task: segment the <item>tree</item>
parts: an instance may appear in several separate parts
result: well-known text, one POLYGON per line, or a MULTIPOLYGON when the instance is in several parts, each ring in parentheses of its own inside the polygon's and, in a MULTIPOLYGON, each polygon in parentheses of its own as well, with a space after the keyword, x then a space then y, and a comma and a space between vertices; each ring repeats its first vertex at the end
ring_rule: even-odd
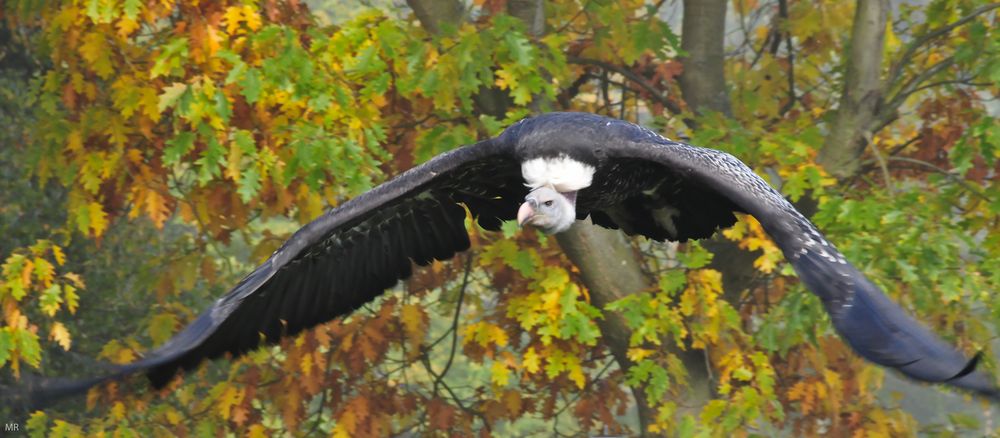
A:
MULTIPOLYGON (((47 232, 17 223, 19 239, 5 251, 0 293, 6 325, 0 332, 0 361, 10 382, 36 369, 58 372, 67 355, 125 361, 163 341, 279 244, 299 223, 432 155, 498 131, 531 111, 558 109, 600 112, 652 124, 668 135, 687 133, 693 143, 725 149, 750 163, 793 200, 815 211, 814 220, 885 291, 968 351, 987 350, 1000 310, 988 294, 1000 281, 989 261, 998 259, 997 131, 985 101, 996 91, 998 41, 991 27, 997 5, 975 1, 937 1, 889 12, 886 2, 831 3, 734 1, 724 1, 685 2, 680 38, 667 22, 673 2, 476 2, 469 11, 453 0, 410 0, 412 14, 368 11, 338 25, 321 25, 297 2, 93 2, 58 4, 15 2, 4 5, 12 35, 39 63, 24 117, 32 127, 2 163, 39 188, 18 186, 17 213, 35 198, 51 203, 47 232), (71 313, 111 303, 139 326, 109 324, 93 315, 74 325, 71 313), (96 251, 129 265, 87 262, 96 251), (734 33, 738 42, 723 45, 721 36, 734 33)), ((856 358, 832 333, 816 300, 803 291, 757 223, 747 218, 719 238, 703 244, 659 245, 581 226, 554 240, 506 227, 503 237, 471 228, 475 247, 468 255, 422 270, 404 286, 346 320, 330 323, 241 360, 207 365, 154 395, 136 379, 90 392, 87 406, 27 413, 31 429, 56 434, 109 431, 170 435, 191 433, 381 435, 402 432, 545 434, 601 431, 677 435, 792 430, 797 434, 910 433, 921 427, 980 428, 965 413, 923 424, 876 396, 882 373, 856 358), (611 278, 608 259, 627 262, 611 278), (599 255, 587 245, 614 248, 599 255)), ((97 365, 79 360, 82 374, 97 365)))

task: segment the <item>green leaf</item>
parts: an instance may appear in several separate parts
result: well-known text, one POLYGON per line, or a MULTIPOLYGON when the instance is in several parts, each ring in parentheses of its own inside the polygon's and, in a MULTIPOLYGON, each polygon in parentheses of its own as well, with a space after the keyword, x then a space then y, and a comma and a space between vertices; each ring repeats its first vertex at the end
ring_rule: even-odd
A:
POLYGON ((256 166, 252 166, 240 172, 240 178, 238 184, 238 188, 237 192, 244 203, 249 203, 256 195, 261 187, 260 178, 260 174, 256 166))
POLYGON ((169 76, 176 75, 183 72, 183 66, 189 54, 188 43, 188 39, 183 37, 178 37, 173 39, 168 43, 164 45, 162 50, 155 60, 153 66, 150 70, 150 77, 155 79, 160 76, 169 76))
POLYGON ((130 19, 135 19, 138 15, 141 9, 143 3, 142 0, 124 0, 123 7, 123 11, 126 16, 130 19))
POLYGON ((661 275, 659 279, 659 289, 663 292, 671 296, 672 296, 681 291, 687 282, 686 272, 681 269, 672 269, 661 275))
POLYGON ((39 302, 41 310, 49 316, 54 316, 59 309, 60 305, 63 301, 61 294, 61 288, 58 283, 54 283, 42 292, 39 302))
POLYGON ((11 358, 11 352, 15 350, 15 345, 12 333, 13 327, 0 328, 0 368, 11 358))
POLYGON ((41 349, 37 335, 25 329, 14 329, 13 334, 14 340, 16 344, 16 348, 19 353, 20 357, 24 359, 27 363, 36 368, 40 365, 41 359, 41 349))
POLYGON ((188 131, 180 132, 171 139, 166 142, 167 146, 164 150, 163 155, 163 161, 165 165, 171 166, 179 163, 182 157, 193 149, 194 142, 196 137, 195 133, 188 131))
POLYGON ((678 254, 679 261, 687 267, 692 269, 696 269, 704 267, 712 260, 713 254, 705 249, 699 244, 696 242, 691 242, 687 251, 678 254))
POLYGON ((246 99, 248 103, 253 104, 259 100, 262 84, 257 69, 246 70, 246 73, 239 82, 242 89, 241 93, 246 99))
POLYGON ((161 313, 151 318, 148 332, 153 343, 157 345, 161 344, 170 338, 173 334, 178 324, 178 320, 175 314, 169 313, 161 313))
POLYGON ((25 424, 31 438, 42 438, 46 436, 46 431, 48 423, 48 418, 44 411, 39 410, 32 413, 32 414, 25 424))
POLYGON ((159 95, 158 106, 159 113, 163 113, 168 108, 173 106, 184 93, 188 91, 188 87, 185 83, 176 82, 163 89, 163 93, 159 95))

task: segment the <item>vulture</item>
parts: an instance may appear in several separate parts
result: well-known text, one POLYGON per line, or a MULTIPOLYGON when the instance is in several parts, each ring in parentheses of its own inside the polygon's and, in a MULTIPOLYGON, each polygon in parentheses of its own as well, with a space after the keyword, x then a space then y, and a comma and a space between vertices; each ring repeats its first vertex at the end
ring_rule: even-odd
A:
POLYGON ((465 223, 467 212, 485 230, 498 231, 503 221, 513 220, 546 233, 563 233, 577 220, 589 217, 595 225, 657 240, 683 241, 706 238, 738 221, 734 212, 753 215, 785 255, 804 284, 821 300, 836 331, 861 357, 919 381, 943 383, 995 399, 1000 398, 994 379, 976 367, 980 355, 969 359, 927 329, 886 296, 825 239, 821 233, 780 194, 737 158, 723 152, 672 141, 638 125, 587 113, 550 113, 521 120, 496 137, 446 152, 333 209, 301 228, 266 260, 174 337, 133 363, 112 366, 105 375, 79 380, 41 378, 13 398, 37 406, 83 391, 99 383, 143 372, 155 388, 163 387, 179 372, 228 354, 234 357, 335 318, 345 316, 412 274, 413 264, 424 266, 435 260, 446 260, 471 246, 465 223))

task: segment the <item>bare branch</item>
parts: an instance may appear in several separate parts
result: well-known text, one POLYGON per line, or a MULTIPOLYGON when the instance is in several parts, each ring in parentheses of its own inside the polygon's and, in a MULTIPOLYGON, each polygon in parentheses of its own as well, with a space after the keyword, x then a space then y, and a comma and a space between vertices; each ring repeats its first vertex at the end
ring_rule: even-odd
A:
POLYGON ((890 195, 894 195, 894 190, 891 181, 890 173, 888 169, 887 162, 878 149, 874 142, 869 140, 867 142, 877 163, 881 168, 885 185, 890 195))
POLYGON ((436 393, 437 387, 450 368, 453 362, 457 348, 458 334, 458 322, 460 315, 464 298, 469 281, 469 277, 471 269, 472 255, 470 251, 466 258, 462 283, 461 285, 451 328, 452 334, 452 344, 448 359, 444 367, 434 382, 434 392, 436 393))
POLYGON ((894 96, 888 99, 878 110, 876 114, 877 124, 873 127, 873 132, 876 132, 895 120, 898 115, 896 110, 904 103, 907 98, 920 89, 921 84, 950 67, 956 62, 953 56, 950 56, 924 70, 919 74, 909 79, 894 96))
POLYGON ((965 188, 968 192, 985 201, 992 203, 993 200, 963 179, 950 171, 928 162, 922 160, 906 157, 888 157, 888 161, 902 162, 917 165, 934 171, 944 176, 951 181, 965 188))
POLYGON ((569 63, 580 65, 590 65, 599 67, 605 70, 620 74, 643 89, 654 99, 674 114, 678 114, 682 111, 680 107, 665 96, 651 83, 647 79, 624 67, 603 61, 593 59, 570 56, 566 58, 569 63))

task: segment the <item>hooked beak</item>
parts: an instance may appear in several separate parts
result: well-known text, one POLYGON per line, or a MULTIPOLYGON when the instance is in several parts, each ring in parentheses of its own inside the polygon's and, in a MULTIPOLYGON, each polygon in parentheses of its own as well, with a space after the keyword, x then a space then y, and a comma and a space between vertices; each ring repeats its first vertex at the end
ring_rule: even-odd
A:
POLYGON ((518 211, 517 216, 517 221, 519 226, 525 226, 523 225, 535 215, 535 211, 532 205, 534 203, 531 201, 527 201, 522 203, 518 211))

